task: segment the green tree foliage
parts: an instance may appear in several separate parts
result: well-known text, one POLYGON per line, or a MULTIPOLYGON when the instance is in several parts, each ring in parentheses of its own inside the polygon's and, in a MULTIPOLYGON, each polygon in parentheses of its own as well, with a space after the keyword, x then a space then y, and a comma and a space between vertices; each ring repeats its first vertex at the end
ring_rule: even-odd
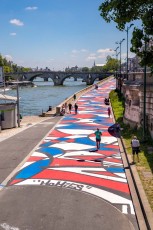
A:
POLYGON ((0 53, 0 66, 3 66, 4 65, 2 55, 0 53))
POLYGON ((82 70, 82 72, 89 72, 89 68, 87 67, 83 67, 82 70))
POLYGON ((91 71, 91 72, 95 73, 99 73, 103 71, 103 67, 101 66, 94 66, 90 69, 91 71))
POLYGON ((27 68, 19 66, 17 66, 17 64, 12 63, 14 62, 8 61, 5 57, 4 59, 0 53, 0 66, 3 66, 4 73, 17 72, 24 72, 31 71, 31 68, 27 68))
POLYGON ((105 72, 109 71, 107 72, 113 72, 117 70, 119 66, 119 61, 117 59, 113 58, 112 57, 108 55, 106 59, 106 63, 103 67, 103 71, 105 72))
POLYGON ((151 67, 153 67, 153 46, 150 45, 153 38, 153 0, 106 0, 99 6, 100 14, 104 19, 107 23, 108 22, 114 21, 117 25, 118 29, 123 31, 125 28, 127 23, 129 23, 135 20, 141 20, 142 24, 142 28, 134 28, 132 42, 132 46, 131 51, 136 53, 140 58, 141 56, 141 63, 142 65, 146 64, 151 67), (147 42, 147 52, 144 52, 143 46, 144 47, 144 42, 147 42))

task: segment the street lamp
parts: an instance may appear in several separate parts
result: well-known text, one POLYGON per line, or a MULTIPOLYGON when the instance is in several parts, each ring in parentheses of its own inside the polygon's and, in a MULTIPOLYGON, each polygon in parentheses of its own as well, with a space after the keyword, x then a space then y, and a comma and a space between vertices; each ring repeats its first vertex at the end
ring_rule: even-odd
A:
POLYGON ((145 134, 146 136, 146 59, 147 45, 147 38, 145 34, 145 38, 144 51, 145 58, 144 73, 144 82, 143 87, 144 93, 143 108, 143 140, 145 143, 146 138, 145 134))
POLYGON ((122 42, 126 39, 123 39, 119 42, 117 42, 115 43, 120 45, 120 75, 121 73, 121 46, 122 42))
MULTIPOLYGON (((115 52, 117 64, 118 66, 118 55, 117 51, 119 48, 119 46, 114 50, 115 52)), ((115 76, 117 79, 117 65, 116 68, 116 72, 115 76)))
POLYGON ((117 42, 115 43, 120 45, 120 81, 119 83, 120 89, 119 88, 120 92, 121 94, 121 46, 122 42, 126 39, 123 39, 119 42, 117 42))
POLYGON ((127 76, 127 81, 128 79, 128 33, 129 29, 135 24, 130 24, 130 27, 129 25, 125 31, 127 32, 127 66, 126 70, 127 76))
POLYGON ((116 52, 116 60, 118 56, 117 53, 118 48, 119 50, 119 45, 114 51, 116 52))

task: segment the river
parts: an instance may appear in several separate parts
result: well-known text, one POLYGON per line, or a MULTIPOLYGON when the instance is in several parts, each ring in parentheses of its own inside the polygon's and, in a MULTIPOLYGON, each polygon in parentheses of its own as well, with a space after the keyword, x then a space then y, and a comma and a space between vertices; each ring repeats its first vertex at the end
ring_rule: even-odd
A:
MULTIPOLYGON (((82 79, 79 79, 75 82, 73 78, 67 79, 65 80, 63 86, 54 86, 52 81, 44 82, 41 78, 37 78, 33 83, 37 86, 35 87, 19 87, 19 91, 20 103, 19 102, 20 108, 20 112, 23 116, 38 115, 42 114, 42 111, 47 111, 49 107, 50 106, 54 107, 61 103, 67 98, 75 93, 80 90, 87 87, 85 82, 82 82, 82 79)), ((6 92, 7 95, 16 96, 17 92, 15 89, 14 90, 10 90, 6 92)))

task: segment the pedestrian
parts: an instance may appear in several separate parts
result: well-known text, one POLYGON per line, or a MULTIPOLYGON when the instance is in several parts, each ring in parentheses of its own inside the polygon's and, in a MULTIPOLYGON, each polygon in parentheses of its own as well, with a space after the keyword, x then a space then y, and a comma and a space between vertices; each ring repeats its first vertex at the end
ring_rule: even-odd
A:
POLYGON ((95 85, 95 89, 98 89, 98 85, 96 83, 95 85))
POLYGON ((96 139, 96 141, 97 151, 100 147, 101 137, 102 135, 101 130, 100 132, 98 127, 97 130, 95 133, 96 139))
POLYGON ((137 159, 139 163, 139 155, 138 155, 140 151, 139 146, 140 148, 140 143, 136 136, 135 135, 131 141, 131 143, 133 158, 133 162, 131 163, 135 163, 135 154, 137 155, 137 159))
POLYGON ((70 103, 68 104, 69 112, 71 115, 72 105, 71 103, 70 103))
POLYGON ((76 96, 75 93, 73 97, 74 101, 76 100, 76 96))
POLYGON ((67 113, 67 109, 68 105, 67 107, 67 102, 65 102, 65 113, 67 113))
POLYGON ((74 106, 75 110, 75 114, 77 114, 78 108, 78 106, 76 102, 74 106))
POLYGON ((110 107, 108 107, 107 112, 108 110, 108 115, 110 118, 111 111, 110 107))

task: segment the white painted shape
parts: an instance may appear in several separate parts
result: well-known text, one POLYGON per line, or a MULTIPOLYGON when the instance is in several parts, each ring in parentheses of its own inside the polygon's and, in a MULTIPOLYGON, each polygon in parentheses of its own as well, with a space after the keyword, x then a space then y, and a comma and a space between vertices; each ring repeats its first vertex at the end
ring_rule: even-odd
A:
POLYGON ((93 133, 94 131, 93 130, 89 130, 77 129, 58 129, 59 132, 62 132, 66 134, 84 134, 88 135, 93 133))
POLYGON ((106 161, 104 159, 103 164, 105 166, 110 166, 108 167, 113 166, 123 166, 123 164, 121 163, 112 162, 106 161))
POLYGON ((73 139, 86 137, 88 136, 84 134, 80 135, 73 135, 65 137, 67 138, 73 138, 73 139))
POLYGON ((66 153, 59 158, 66 158, 72 156, 79 156, 77 157, 81 156, 93 156, 103 157, 104 155, 94 152, 92 152, 92 155, 91 154, 91 152, 87 151, 72 151, 74 152, 70 152, 66 153))
POLYGON ((125 173, 113 173, 116 175, 123 178, 127 178, 126 177, 125 173))
POLYGON ((64 127, 70 125, 68 124, 60 124, 56 125, 56 127, 64 127))
POLYGON ((51 137, 49 136, 44 139, 46 140, 55 140, 59 137, 51 137))
POLYGON ((45 158, 49 158, 44 154, 39 152, 34 151, 36 152, 33 152, 31 156, 41 157, 45 158))
POLYGON ((128 214, 128 212, 127 205, 122 205, 122 213, 127 214, 128 214))
POLYGON ((79 150, 90 149, 94 147, 90 145, 89 145, 74 143, 70 143, 64 142, 66 143, 57 143, 52 145, 52 147, 59 148, 65 150, 74 150, 75 149, 79 150))

